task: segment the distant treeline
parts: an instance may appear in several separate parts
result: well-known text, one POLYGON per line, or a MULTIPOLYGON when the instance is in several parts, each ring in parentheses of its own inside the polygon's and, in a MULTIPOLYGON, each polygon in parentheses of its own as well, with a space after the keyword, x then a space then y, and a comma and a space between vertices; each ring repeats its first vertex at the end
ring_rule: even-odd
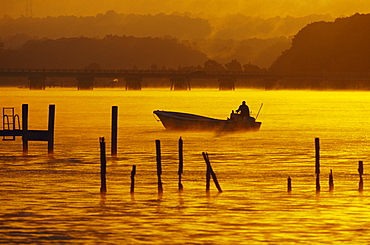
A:
POLYGON ((291 48, 283 53, 274 63, 270 69, 274 71, 291 72, 370 72, 370 14, 356 14, 350 17, 337 19, 333 22, 318 22, 308 25, 299 32, 293 39, 291 48))
POLYGON ((257 66, 250 64, 241 64, 238 60, 234 59, 224 64, 211 60, 203 53, 198 51, 174 38, 141 38, 121 36, 114 36, 110 35, 103 38, 85 38, 87 37, 54 39, 31 40, 25 43, 21 48, 17 49, 0 50, 0 68, 28 68, 51 69, 141 69, 164 70, 174 69, 183 70, 190 70, 194 71, 198 70, 217 71, 227 70, 234 71, 241 71, 245 70, 254 71, 263 70, 257 66))
POLYGON ((333 19, 326 15, 314 15, 296 18, 292 17, 278 17, 266 19, 250 17, 241 14, 231 15, 220 18, 202 18, 189 14, 159 14, 153 15, 121 14, 113 11, 109 11, 104 14, 83 17, 71 16, 65 16, 38 18, 28 17, 13 18, 6 16, 0 19, 0 43, 4 44, 4 49, 18 49, 26 42, 33 39, 37 40, 45 38, 52 39, 68 38, 73 37, 103 38, 108 35, 160 38, 167 38, 171 37, 187 42, 195 49, 205 54, 211 59, 224 63, 237 58, 243 64, 251 63, 263 68, 268 68, 281 52, 289 48, 291 43, 291 37, 307 24, 316 21, 333 19))
POLYGON ((119 36, 107 36, 101 39, 81 37, 77 38, 70 38, 31 40, 25 43, 21 48, 13 50, 2 50, 0 53, 0 67, 5 68, 35 68, 68 69, 83 69, 92 65, 100 69, 149 69, 154 66, 161 68, 176 68, 180 66, 195 66, 203 64, 208 59, 206 55, 192 48, 181 43, 177 39, 171 38, 142 38, 119 36))
MULTIPOLYGON (((85 68, 102 69, 165 69, 250 71, 266 69, 283 72, 370 72, 370 14, 356 14, 350 17, 339 18, 332 22, 326 22, 322 21, 309 24, 297 33, 290 44, 289 38, 285 37, 265 39, 231 40, 213 38, 213 39, 184 40, 170 36, 160 37, 142 37, 111 35, 103 37, 67 37, 54 39, 48 38, 28 40, 18 48, 8 48, 0 42, 0 68, 38 68, 81 69, 85 68), (257 61, 258 57, 269 57, 271 66, 261 66, 249 60, 257 61)), ((290 81, 284 85, 300 88, 302 81, 290 81)), ((99 18, 106 18, 110 15, 117 18, 120 14, 108 13, 99 18)), ((331 83, 323 82, 321 86, 332 86, 331 83)), ((208 24, 203 22, 205 28, 208 24)))
POLYGON ((86 16, 82 17, 72 16, 44 17, 46 18, 27 17, 13 18, 7 15, 0 19, 0 36, 3 37, 13 36, 19 34, 25 34, 31 37, 41 38, 45 37, 53 39, 64 37, 76 37, 80 36, 91 37, 103 37, 107 35, 146 37, 150 36, 155 37, 172 36, 182 40, 208 39, 206 38, 241 40, 253 38, 266 39, 284 36, 292 36, 309 23, 319 21, 330 21, 334 19, 328 15, 313 15, 301 17, 278 17, 265 19, 256 17, 251 17, 240 14, 230 15, 221 18, 217 17, 207 19, 194 16, 190 14, 173 14, 169 15, 165 14, 148 15, 130 14, 121 14, 111 10, 103 14, 98 14, 95 16, 86 16))
POLYGON ((84 17, 70 16, 47 17, 43 18, 23 17, 15 19, 8 16, 0 19, 0 36, 6 37, 18 34, 25 34, 32 37, 57 39, 63 37, 77 37, 81 36, 90 37, 103 37, 107 35, 121 35, 140 37, 157 37, 172 36, 181 39, 190 39, 205 38, 211 34, 212 28, 208 20, 200 18, 176 15, 167 15, 163 14, 151 15, 119 14, 113 11, 108 11, 107 13, 84 17))

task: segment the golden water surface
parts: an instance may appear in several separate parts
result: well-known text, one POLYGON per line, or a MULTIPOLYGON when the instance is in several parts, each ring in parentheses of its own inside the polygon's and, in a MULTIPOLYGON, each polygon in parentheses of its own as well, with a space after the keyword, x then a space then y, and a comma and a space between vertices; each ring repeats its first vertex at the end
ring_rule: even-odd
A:
POLYGON ((342 92, 241 90, 231 91, 206 90, 172 91, 165 89, 146 89, 141 91, 99 90, 90 91, 56 90, 35 91, 1 88, 0 107, 16 107, 16 113, 21 114, 21 104, 29 104, 29 129, 47 130, 48 105, 56 104, 55 137, 55 154, 51 158, 47 154, 47 144, 43 142, 29 142, 29 156, 22 156, 22 141, 0 141, 0 203, 0 243, 10 243, 155 244, 352 244, 370 243, 369 186, 368 174, 370 125, 370 92, 342 92), (157 109, 185 112, 225 119, 245 99, 255 117, 263 102, 258 119, 262 124, 260 131, 249 133, 169 132, 153 117, 152 112, 157 109), (111 106, 118 106, 119 117, 118 146, 118 158, 110 157, 111 106), (107 195, 100 195, 100 160, 99 137, 105 137, 107 149, 107 195), (201 152, 207 152, 223 191, 219 193, 212 182, 209 196, 205 192, 206 166, 201 152), (321 169, 321 193, 315 191, 315 151, 314 140, 320 137, 321 169), (158 196, 155 140, 161 140, 163 196, 158 196), (178 141, 181 136, 184 142, 184 172, 182 178, 184 192, 178 193, 178 141), (364 192, 358 192, 358 161, 364 161, 364 192), (135 194, 130 196, 130 177, 132 165, 136 165, 135 194), (328 176, 332 168, 334 176, 334 191, 329 193, 328 176), (287 194, 287 179, 292 178, 293 191, 287 194))

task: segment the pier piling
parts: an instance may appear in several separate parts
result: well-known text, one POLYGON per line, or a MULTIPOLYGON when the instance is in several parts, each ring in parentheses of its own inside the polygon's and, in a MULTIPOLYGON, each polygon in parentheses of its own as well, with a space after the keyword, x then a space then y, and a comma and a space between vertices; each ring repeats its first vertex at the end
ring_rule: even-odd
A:
POLYGON ((220 193, 223 192, 221 188, 217 179, 216 175, 213 170, 209 159, 208 153, 203 152, 202 154, 207 166, 206 177, 206 192, 208 193, 210 189, 209 185, 210 180, 210 176, 212 176, 212 178, 216 186, 216 187, 220 193))
POLYGON ((330 170, 329 179, 329 192, 332 192, 334 190, 334 186, 333 175, 332 170, 330 170))
POLYGON ((100 192, 102 193, 106 193, 107 190, 106 185, 106 153, 105 142, 104 137, 100 137, 99 139, 100 143, 100 151, 101 169, 101 185, 100 192))
POLYGON ((320 143, 319 138, 315 138, 315 158, 316 162, 315 166, 316 182, 316 192, 320 192, 320 179, 319 181, 320 173, 320 143))
POLYGON ((160 144, 160 140, 156 140, 156 156, 157 168, 158 186, 158 193, 159 195, 163 194, 163 188, 161 178, 162 171, 161 164, 161 153, 160 144))
POLYGON ((28 130, 28 104, 22 104, 22 128, 23 134, 22 138, 23 146, 23 155, 28 155, 28 137, 25 135, 28 130))
POLYGON ((362 194, 363 190, 363 180, 362 176, 364 171, 363 168, 363 161, 359 161, 359 165, 358 170, 360 179, 359 184, 359 189, 358 187, 359 192, 361 192, 362 194))
POLYGON ((54 153, 54 133, 55 115, 55 105, 49 105, 49 110, 48 127, 48 154, 51 155, 54 153))
POLYGON ((210 190, 210 180, 211 178, 210 169, 208 165, 206 167, 206 193, 209 194, 210 190))
POLYGON ((132 166, 131 177, 131 184, 130 193, 133 194, 134 194, 135 179, 136 171, 136 165, 134 165, 132 166))
POLYGON ((183 186, 181 180, 182 180, 183 166, 183 141, 181 137, 180 136, 179 143, 179 162, 178 177, 179 175, 178 185, 179 191, 182 192, 183 190, 183 186))
POLYGON ((116 106, 112 106, 112 117, 111 134, 111 156, 113 157, 117 157, 117 144, 118 126, 118 107, 116 106))

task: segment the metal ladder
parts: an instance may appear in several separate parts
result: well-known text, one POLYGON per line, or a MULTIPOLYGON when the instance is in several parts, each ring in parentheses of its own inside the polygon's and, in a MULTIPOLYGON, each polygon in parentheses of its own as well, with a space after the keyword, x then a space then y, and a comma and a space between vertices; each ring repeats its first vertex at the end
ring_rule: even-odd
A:
MULTIPOLYGON (((4 107, 3 110, 3 130, 20 130, 20 120, 18 115, 16 114, 14 114, 14 108, 8 107, 4 107)), ((3 141, 14 141, 16 136, 3 136, 3 141)))

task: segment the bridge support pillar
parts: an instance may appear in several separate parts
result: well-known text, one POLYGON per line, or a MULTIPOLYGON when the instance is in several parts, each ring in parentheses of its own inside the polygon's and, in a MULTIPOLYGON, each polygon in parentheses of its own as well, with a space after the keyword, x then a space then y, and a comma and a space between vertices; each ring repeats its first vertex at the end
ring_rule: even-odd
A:
POLYGON ((219 83, 219 90, 221 91, 226 90, 224 91, 229 90, 235 90, 235 83, 236 79, 232 78, 225 78, 221 79, 218 79, 219 83))
POLYGON ((29 86, 31 90, 45 90, 46 81, 46 77, 30 77, 28 78, 29 80, 29 86))
POLYGON ((142 78, 140 77, 127 77, 124 79, 126 82, 126 90, 141 90, 142 86, 141 81, 142 83, 142 78))
POLYGON ((77 77, 78 86, 77 84, 78 90, 93 90, 93 85, 94 77, 77 77))
POLYGON ((276 88, 279 84, 279 79, 272 78, 270 79, 265 79, 263 80, 265 85, 265 90, 268 90, 276 88))
POLYGON ((190 83, 190 78, 184 77, 178 77, 176 78, 172 78, 170 79, 171 83, 171 90, 191 90, 190 83))

